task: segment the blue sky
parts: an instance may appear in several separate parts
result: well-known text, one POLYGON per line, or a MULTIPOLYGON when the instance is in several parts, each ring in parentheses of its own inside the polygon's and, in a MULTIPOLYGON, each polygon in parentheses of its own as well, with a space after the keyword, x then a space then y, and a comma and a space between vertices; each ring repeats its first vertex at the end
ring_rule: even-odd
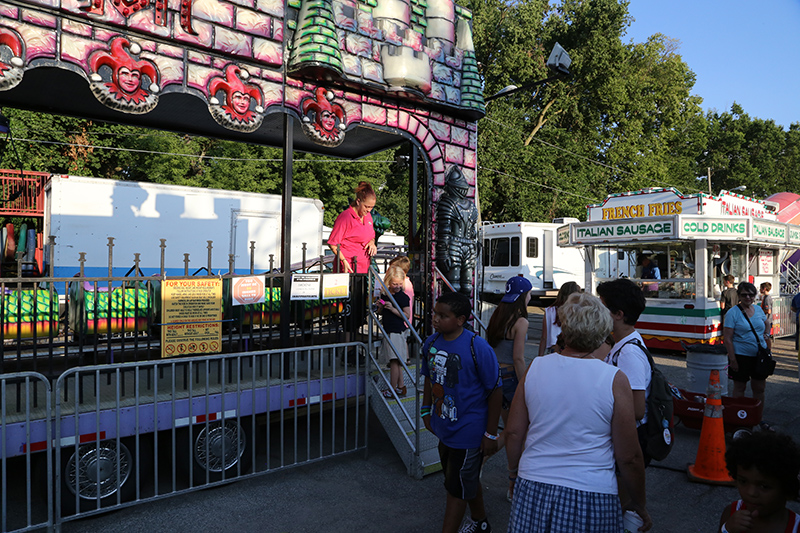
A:
POLYGON ((791 123, 800 123, 800 0, 631 0, 628 11, 635 19, 622 41, 642 42, 656 32, 680 40, 680 55, 697 77, 693 93, 702 97, 704 110, 729 111, 734 101, 741 105, 746 113, 753 117, 773 120, 787 129, 791 123))

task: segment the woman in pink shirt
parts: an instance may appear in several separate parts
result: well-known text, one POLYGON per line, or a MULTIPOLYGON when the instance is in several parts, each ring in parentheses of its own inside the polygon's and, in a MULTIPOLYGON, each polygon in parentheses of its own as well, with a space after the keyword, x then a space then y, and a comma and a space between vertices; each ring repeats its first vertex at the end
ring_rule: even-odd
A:
POLYGON ((370 260, 376 253, 375 234, 371 212, 376 204, 376 195, 370 183, 362 180, 354 190, 355 198, 349 207, 339 214, 335 222, 327 244, 340 261, 334 263, 337 272, 354 273, 368 273, 370 260))

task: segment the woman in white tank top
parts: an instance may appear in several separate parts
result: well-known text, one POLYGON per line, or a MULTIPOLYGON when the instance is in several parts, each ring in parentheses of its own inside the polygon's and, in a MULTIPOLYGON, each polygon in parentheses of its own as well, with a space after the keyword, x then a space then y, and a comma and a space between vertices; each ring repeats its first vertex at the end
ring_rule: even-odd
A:
POLYGON ((516 477, 508 532, 531 532, 569 533, 580 531, 617 533, 622 530, 622 512, 617 489, 618 479, 633 497, 628 507, 643 518, 645 532, 653 525, 646 508, 644 463, 636 431, 632 392, 625 374, 596 358, 595 353, 612 329, 611 314, 597 297, 580 293, 571 295, 559 309, 564 347, 561 351, 534 359, 514 398, 505 432, 510 477, 516 477), (615 477, 615 463, 619 470, 619 477, 615 477))

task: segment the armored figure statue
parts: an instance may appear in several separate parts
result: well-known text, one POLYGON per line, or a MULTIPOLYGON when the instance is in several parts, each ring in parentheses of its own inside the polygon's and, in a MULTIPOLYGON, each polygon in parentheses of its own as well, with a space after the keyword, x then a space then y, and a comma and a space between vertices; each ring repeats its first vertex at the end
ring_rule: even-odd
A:
POLYGON ((438 202, 437 211, 436 259, 438 267, 456 291, 471 296, 473 288, 473 276, 477 255, 477 230, 478 212, 473 202, 467 198, 469 186, 465 177, 458 166, 453 166, 448 172, 445 182, 445 191, 438 202))

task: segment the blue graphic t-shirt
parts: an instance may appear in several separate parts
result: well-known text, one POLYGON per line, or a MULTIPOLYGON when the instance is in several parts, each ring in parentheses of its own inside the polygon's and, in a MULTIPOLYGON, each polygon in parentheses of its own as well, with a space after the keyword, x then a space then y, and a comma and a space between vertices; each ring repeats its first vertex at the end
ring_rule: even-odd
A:
POLYGON ((475 360, 472 356, 471 344, 474 333, 465 329, 458 338, 447 342, 441 335, 435 334, 427 339, 423 347, 422 374, 429 379, 432 390, 432 403, 431 426, 436 436, 447 446, 457 449, 475 448, 480 446, 485 431, 488 414, 487 396, 499 385, 499 367, 494 351, 485 339, 476 336, 474 340, 475 360))

